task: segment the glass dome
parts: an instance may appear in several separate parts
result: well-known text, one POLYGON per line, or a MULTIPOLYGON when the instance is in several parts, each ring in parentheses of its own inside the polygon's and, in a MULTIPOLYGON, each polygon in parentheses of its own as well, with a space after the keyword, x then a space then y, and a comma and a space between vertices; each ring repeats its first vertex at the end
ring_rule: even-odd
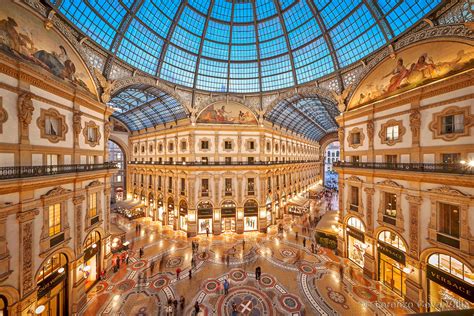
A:
POLYGON ((143 0, 50 0, 51 5, 82 32, 105 49, 111 55, 148 74, 176 84, 197 89, 216 92, 252 93, 276 90, 306 83, 348 66, 387 44, 434 9, 442 1, 438 0, 318 0, 143 0))

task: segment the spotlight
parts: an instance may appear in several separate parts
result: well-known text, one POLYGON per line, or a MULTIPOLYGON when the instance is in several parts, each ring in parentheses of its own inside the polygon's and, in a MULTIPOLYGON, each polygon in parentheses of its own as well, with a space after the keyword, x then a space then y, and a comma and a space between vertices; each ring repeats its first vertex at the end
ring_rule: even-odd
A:
POLYGON ((35 310, 35 314, 40 314, 45 311, 45 306, 43 305, 39 305, 35 310))

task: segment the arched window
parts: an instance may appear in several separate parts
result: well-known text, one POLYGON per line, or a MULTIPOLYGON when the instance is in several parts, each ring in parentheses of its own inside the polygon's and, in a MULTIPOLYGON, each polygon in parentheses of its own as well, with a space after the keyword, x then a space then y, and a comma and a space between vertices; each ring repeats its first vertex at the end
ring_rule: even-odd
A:
POLYGON ((84 245, 84 249, 88 249, 90 247, 94 244, 95 244, 99 242, 101 238, 99 233, 96 231, 94 231, 89 234, 86 240, 84 245))
POLYGON ((348 220, 347 225, 352 227, 363 232, 365 232, 365 228, 363 222, 359 219, 356 217, 350 217, 348 220))
POLYGON ((474 276, 470 268, 463 263, 457 259, 448 255, 439 253, 433 253, 428 259, 428 264, 436 268, 444 271, 470 284, 474 285, 474 276))
POLYGON ((404 252, 406 252, 406 247, 404 243, 397 234, 394 233, 390 231, 381 231, 378 237, 378 240, 390 245, 403 251, 404 252))
POLYGON ((8 304, 7 300, 4 296, 0 295, 0 316, 7 316, 8 314, 8 304))
POLYGON ((51 275, 56 272, 65 272, 63 271, 58 271, 67 264, 67 259, 65 255, 61 253, 59 253, 54 255, 44 263, 42 267, 39 271, 37 278, 37 283, 39 284, 51 275))

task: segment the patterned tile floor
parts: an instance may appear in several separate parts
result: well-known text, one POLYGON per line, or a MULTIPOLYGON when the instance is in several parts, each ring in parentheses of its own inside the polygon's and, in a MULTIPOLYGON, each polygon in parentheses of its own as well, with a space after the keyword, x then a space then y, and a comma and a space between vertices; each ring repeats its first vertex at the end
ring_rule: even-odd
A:
POLYGON ((82 315, 166 315, 168 300, 184 298, 185 306, 178 305, 171 315, 195 315, 194 306, 198 302, 201 315, 232 315, 233 308, 237 310, 237 315, 385 315, 404 314, 412 312, 403 308, 389 309, 380 306, 401 306, 402 299, 378 283, 365 277, 360 269, 347 260, 335 256, 332 251, 322 248, 317 255, 302 247, 303 236, 297 225, 292 228, 286 224, 284 236, 277 236, 275 227, 271 228, 267 234, 249 233, 242 235, 227 233, 218 236, 187 238, 184 234, 145 219, 132 222, 118 217, 118 225, 127 232, 126 237, 131 243, 131 259, 128 265, 122 264, 118 273, 111 272, 104 281, 100 281, 88 294, 88 300, 82 311, 82 315), (199 242, 199 249, 195 256, 195 266, 189 279, 189 273, 193 256, 191 244, 192 240, 199 242), (225 279, 230 283, 229 293, 225 295, 222 288, 225 279), (342 263, 345 267, 343 281, 339 275, 339 268, 342 263), (262 272, 260 279, 256 280, 255 269, 258 265, 262 272), (140 222, 143 230, 138 235, 134 226, 140 222), (144 247, 144 255, 141 260, 137 254, 140 247, 144 247), (299 230, 299 240, 295 239, 294 230, 299 230), (178 280, 176 274, 176 268, 182 269, 178 280), (381 301, 388 304, 375 304, 381 301))

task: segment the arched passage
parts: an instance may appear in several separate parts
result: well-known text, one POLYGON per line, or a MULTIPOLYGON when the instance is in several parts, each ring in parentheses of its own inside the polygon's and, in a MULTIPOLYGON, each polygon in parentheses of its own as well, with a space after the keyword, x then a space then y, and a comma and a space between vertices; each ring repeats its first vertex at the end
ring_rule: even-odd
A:
POLYGON ((113 140, 109 140, 108 142, 109 162, 117 163, 118 167, 117 173, 111 177, 111 205, 115 204, 117 201, 121 201, 126 199, 127 186, 126 176, 127 160, 126 158, 128 153, 120 144, 113 140))

